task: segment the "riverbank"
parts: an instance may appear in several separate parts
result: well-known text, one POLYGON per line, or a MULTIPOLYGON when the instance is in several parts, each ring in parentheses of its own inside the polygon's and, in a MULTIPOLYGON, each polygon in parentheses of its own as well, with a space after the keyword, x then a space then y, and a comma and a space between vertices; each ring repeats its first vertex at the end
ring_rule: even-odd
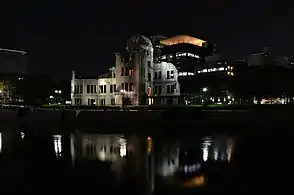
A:
POLYGON ((0 109, 0 119, 2 124, 12 124, 24 126, 38 127, 56 132, 71 131, 77 129, 84 131, 107 133, 120 133, 124 132, 135 133, 139 132, 158 133, 171 133, 176 134, 185 131, 185 132, 202 131, 208 132, 228 130, 233 131, 239 131, 243 129, 248 131, 257 131, 260 125, 267 126, 275 126, 279 129, 283 130, 294 125, 293 116, 294 118, 294 111, 290 110, 276 109, 262 109, 240 110, 211 110, 195 109, 172 108, 164 110, 144 110, 122 111, 83 110, 59 110, 47 109, 29 110, 19 116, 17 110, 0 109))

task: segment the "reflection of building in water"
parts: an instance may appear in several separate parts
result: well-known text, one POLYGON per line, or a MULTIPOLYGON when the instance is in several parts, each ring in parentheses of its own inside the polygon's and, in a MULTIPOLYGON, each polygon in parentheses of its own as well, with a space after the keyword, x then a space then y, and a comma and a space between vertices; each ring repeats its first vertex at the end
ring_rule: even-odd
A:
POLYGON ((72 147, 76 147, 71 152, 76 158, 87 159, 93 159, 93 160, 97 159, 103 161, 115 162, 119 160, 127 154, 127 141, 124 137, 123 135, 98 134, 86 134, 78 133, 76 134, 71 136, 72 138, 71 142, 72 147))
POLYGON ((24 132, 20 132, 20 136, 22 140, 23 140, 25 136, 24 132))
POLYGON ((161 145, 157 154, 158 156, 158 162, 156 168, 157 166, 157 173, 162 176, 170 176, 174 174, 177 170, 179 166, 179 157, 180 151, 179 147, 175 144, 168 144, 166 145, 161 145))
POLYGON ((211 137, 204 137, 204 138, 202 142, 203 160, 206 161, 209 159, 214 160, 226 161, 230 161, 233 151, 233 140, 230 138, 226 138, 222 137, 216 138, 215 139, 211 137))
POLYGON ((78 160, 98 160, 111 163, 111 170, 118 174, 118 178, 121 172, 123 172, 127 165, 127 164, 131 165, 133 172, 144 170, 140 161, 145 159, 141 157, 140 140, 136 136, 132 136, 127 138, 123 135, 105 134, 89 134, 77 132, 79 133, 71 134, 71 154, 73 163, 78 160), (127 158, 123 158, 128 154, 130 156, 127 158))
POLYGON ((60 135, 53 135, 53 136, 54 149, 56 156, 61 156, 62 148, 62 143, 61 139, 62 141, 62 136, 60 135))

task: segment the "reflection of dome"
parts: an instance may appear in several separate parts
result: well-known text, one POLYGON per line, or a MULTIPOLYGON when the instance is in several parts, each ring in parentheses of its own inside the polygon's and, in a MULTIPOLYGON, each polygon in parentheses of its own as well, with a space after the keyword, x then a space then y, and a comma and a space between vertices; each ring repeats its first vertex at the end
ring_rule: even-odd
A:
POLYGON ((127 44, 127 48, 126 48, 128 51, 135 50, 143 48, 143 49, 147 47, 152 47, 152 44, 150 39, 142 35, 136 35, 132 37, 128 40, 127 44))

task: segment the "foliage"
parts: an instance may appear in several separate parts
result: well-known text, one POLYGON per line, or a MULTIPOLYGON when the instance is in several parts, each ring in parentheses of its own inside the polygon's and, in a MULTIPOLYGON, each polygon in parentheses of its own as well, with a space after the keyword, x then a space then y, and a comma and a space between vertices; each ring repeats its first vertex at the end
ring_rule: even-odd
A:
POLYGON ((0 89, 2 92, 7 91, 5 92, 9 91, 8 85, 5 83, 5 81, 0 80, 0 89))

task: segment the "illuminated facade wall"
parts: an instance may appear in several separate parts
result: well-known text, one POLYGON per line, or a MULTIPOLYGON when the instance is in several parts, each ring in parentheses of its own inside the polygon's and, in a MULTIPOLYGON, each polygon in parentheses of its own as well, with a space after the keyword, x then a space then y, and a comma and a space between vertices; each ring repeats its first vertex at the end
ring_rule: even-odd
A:
POLYGON ((123 56, 123 59, 121 54, 116 53, 116 77, 117 89, 119 93, 116 99, 118 104, 123 104, 123 99, 128 99, 130 105, 137 105, 146 104, 146 95, 151 95, 152 87, 153 79, 152 81, 153 73, 152 69, 153 67, 153 49, 151 41, 146 37, 138 35, 138 36, 131 37, 128 41, 126 50, 128 57, 123 56))
POLYGON ((208 74, 221 75, 234 76, 234 64, 228 62, 222 55, 218 54, 214 54, 214 55, 206 57, 205 62, 197 67, 196 75, 197 74, 208 74))
POLYGON ((100 106, 115 105, 115 99, 116 79, 114 78, 103 78, 91 79, 87 78, 83 79, 79 79, 75 78, 75 74, 73 71, 73 74, 71 84, 71 97, 72 105, 95 105, 100 106))
MULTIPOLYGON (((178 81, 178 71, 175 66, 171 63, 163 62, 155 64, 154 65, 154 85, 153 90, 154 96, 179 96, 180 94, 180 85, 178 81)), ((164 99, 159 102, 159 104, 165 104, 167 103, 165 99, 164 99)), ((177 99, 174 99, 173 104, 177 104, 177 99)))
POLYGON ((127 55, 123 56, 122 54, 116 54, 116 79, 118 95, 116 96, 117 104, 121 105, 124 98, 128 98, 131 105, 153 104, 154 102, 152 98, 148 98, 148 96, 152 96, 157 94, 159 96, 167 96, 167 88, 169 87, 169 95, 179 95, 179 86, 177 80, 178 74, 176 69, 171 63, 167 64, 155 63, 154 54, 154 49, 151 41, 146 37, 138 35, 130 38, 127 45, 127 55), (158 88, 158 93, 159 91, 158 85, 162 85, 162 89, 161 94, 153 92, 158 88), (167 74, 169 74, 171 70, 173 76, 172 78, 168 78, 167 74), (159 72, 161 72, 161 78, 156 78, 159 76, 159 72), (173 84, 174 86, 166 86, 173 84), (176 90, 172 90, 171 87, 173 88, 176 90))

